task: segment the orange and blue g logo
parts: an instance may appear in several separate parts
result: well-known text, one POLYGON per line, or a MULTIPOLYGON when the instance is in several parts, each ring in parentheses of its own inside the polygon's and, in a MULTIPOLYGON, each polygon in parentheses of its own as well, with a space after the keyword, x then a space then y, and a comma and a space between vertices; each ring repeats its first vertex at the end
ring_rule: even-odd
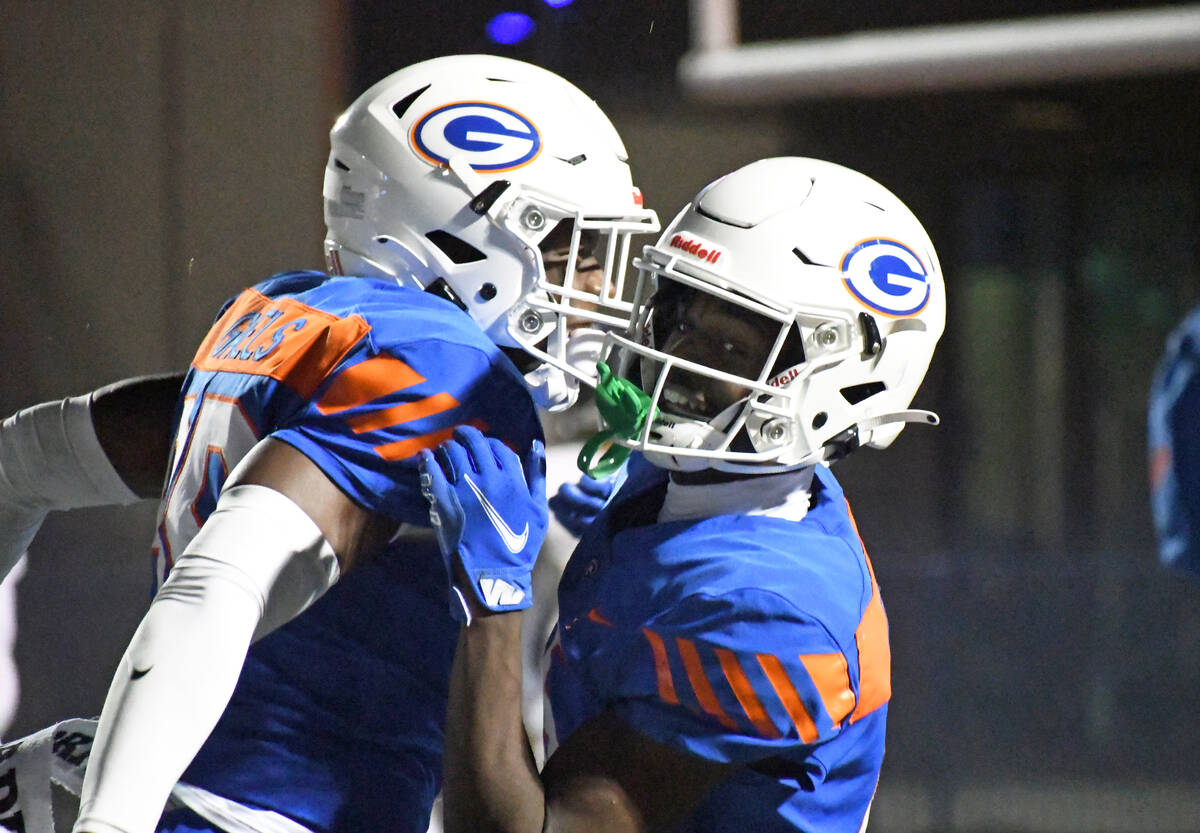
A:
POLYGON ((845 288, 863 304, 876 312, 895 317, 915 315, 925 307, 931 292, 928 270, 918 255, 905 245, 897 241, 883 238, 873 238, 858 243, 843 255, 839 265, 845 288))
POLYGON ((522 167, 536 160, 542 149, 540 133, 533 123, 516 111, 500 105, 486 102, 459 102, 442 106, 427 113, 416 121, 410 133, 411 144, 418 155, 434 165, 445 165, 451 157, 462 156, 475 171, 483 173, 497 173, 522 167))

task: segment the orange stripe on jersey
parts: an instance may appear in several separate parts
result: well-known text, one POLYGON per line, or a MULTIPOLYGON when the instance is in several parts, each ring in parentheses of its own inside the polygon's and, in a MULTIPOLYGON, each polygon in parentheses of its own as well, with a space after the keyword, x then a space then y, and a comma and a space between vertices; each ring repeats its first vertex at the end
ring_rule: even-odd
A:
POLYGON ((665 644, 659 635, 650 629, 643 627, 642 632, 650 645, 655 663, 658 692, 661 700, 669 704, 676 705, 680 702, 675 690, 667 656, 665 644))
POLYGON ((606 627, 613 628, 615 627, 612 622, 607 619, 599 612, 598 608, 593 608, 587 613, 587 618, 591 621, 606 627))
POLYGON ((235 372, 265 376, 278 380, 303 397, 309 397, 332 370, 371 328, 360 316, 339 317, 287 298, 273 300, 251 288, 240 295, 210 330, 194 356, 192 363, 198 370, 235 372))
POLYGON ((819 735, 817 728, 778 658, 772 655, 758 654, 757 659, 797 729, 801 740, 806 743, 815 742, 819 735))
POLYGON ((859 702, 849 720, 854 723, 890 700, 891 693, 890 672, 890 645, 888 635, 888 625, 873 567, 867 554, 851 510, 847 500, 846 505, 848 515, 863 548, 864 557, 871 579, 872 597, 855 632, 859 664, 859 702))
POLYGON ((346 422, 357 434, 417 420, 453 409, 459 405, 458 401, 448 393, 440 393, 429 397, 384 409, 347 418, 346 422))
POLYGON ((800 655, 800 660, 804 665, 820 695, 824 706, 836 727, 855 708, 855 697, 851 687, 847 661, 842 653, 835 653, 800 655))
POLYGON ((332 414, 368 403, 380 397, 425 381, 423 377, 404 362, 392 356, 378 355, 343 370, 317 403, 318 410, 324 414, 332 414))
POLYGON ((675 638, 689 680, 700 704, 705 712, 715 717, 728 729, 736 729, 736 723, 722 708, 705 673, 697 649, 692 641, 682 638, 675 638))
POLYGON ((888 636, 888 625, 878 586, 872 574, 872 597, 855 632, 859 665, 859 693, 858 704, 850 718, 852 724, 878 708, 889 700, 891 695, 890 672, 890 648, 888 636))
POLYGON ((769 739, 778 739, 781 735, 777 728, 770 719, 758 698, 754 689, 733 652, 727 649, 716 648, 715 651, 727 679, 735 695, 752 723, 761 735, 769 739))
MULTIPOLYGON (((400 441, 382 444, 375 447, 375 451, 383 458, 389 460, 399 460, 406 459, 415 455, 420 451, 426 449, 432 449, 450 439, 456 426, 452 426, 445 429, 413 437, 400 441)), ((488 429, 486 423, 480 420, 476 419, 466 423, 477 428, 482 432, 486 433, 488 429)))

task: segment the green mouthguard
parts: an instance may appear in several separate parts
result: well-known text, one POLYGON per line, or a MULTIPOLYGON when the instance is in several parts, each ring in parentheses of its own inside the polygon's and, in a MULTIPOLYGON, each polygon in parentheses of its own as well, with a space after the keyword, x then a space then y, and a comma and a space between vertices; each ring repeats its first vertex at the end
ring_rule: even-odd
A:
POLYGON ((599 380, 595 394, 597 408, 604 423, 609 427, 590 438, 583 446, 577 460, 578 467, 590 477, 603 477, 615 472, 631 454, 631 449, 613 442, 615 438, 633 439, 639 434, 651 408, 651 397, 632 382, 615 375, 605 363, 597 362, 599 380))

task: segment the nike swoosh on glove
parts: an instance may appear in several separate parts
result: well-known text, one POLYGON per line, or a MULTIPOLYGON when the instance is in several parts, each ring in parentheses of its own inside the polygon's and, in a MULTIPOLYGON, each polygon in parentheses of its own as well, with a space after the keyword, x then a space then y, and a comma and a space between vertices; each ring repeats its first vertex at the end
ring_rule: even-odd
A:
MULTIPOLYGON (((548 513, 545 495, 545 460, 543 443, 535 439, 523 467, 521 458, 499 440, 485 437, 477 428, 462 425, 454 430, 453 438, 439 446, 435 454, 423 449, 419 461, 422 493, 430 503, 430 519, 439 543, 453 590, 459 595, 470 592, 487 609, 497 612, 525 609, 532 604, 531 573, 547 529, 548 513), (470 585, 462 588, 455 581, 455 561, 456 557, 470 585)), ((450 606, 456 618, 468 618, 462 598, 450 606)))
POLYGON ((612 492, 615 480, 615 475, 599 478, 594 478, 584 474, 576 484, 564 483, 549 501, 549 507, 555 518, 564 528, 577 537, 581 536, 588 526, 605 505, 612 492))

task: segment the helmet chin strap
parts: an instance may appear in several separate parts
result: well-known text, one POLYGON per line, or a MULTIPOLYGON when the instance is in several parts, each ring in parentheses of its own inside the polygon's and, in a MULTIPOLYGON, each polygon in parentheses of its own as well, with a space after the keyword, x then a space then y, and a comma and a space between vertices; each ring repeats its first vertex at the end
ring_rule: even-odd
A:
MULTIPOLYGON (((657 420, 655 425, 651 430, 651 437, 666 445, 683 449, 699 449, 714 450, 724 444, 730 427, 738 416, 745 408, 748 398, 744 397, 735 401, 709 420, 684 417, 672 414, 657 420)), ((705 458, 674 458, 694 461, 697 465, 685 468, 703 468, 708 464, 705 458)))
POLYGON ((563 410, 574 404, 578 397, 579 391, 577 382, 559 369, 547 364, 544 364, 524 375, 525 383, 537 405, 551 412, 563 410))
MULTIPOLYGON (((567 343, 565 349, 565 360, 569 366, 582 374, 581 368, 595 367, 601 357, 605 334, 601 330, 590 328, 580 328, 567 334, 567 343)), ((583 379, 593 386, 598 382, 595 376, 583 379)))

